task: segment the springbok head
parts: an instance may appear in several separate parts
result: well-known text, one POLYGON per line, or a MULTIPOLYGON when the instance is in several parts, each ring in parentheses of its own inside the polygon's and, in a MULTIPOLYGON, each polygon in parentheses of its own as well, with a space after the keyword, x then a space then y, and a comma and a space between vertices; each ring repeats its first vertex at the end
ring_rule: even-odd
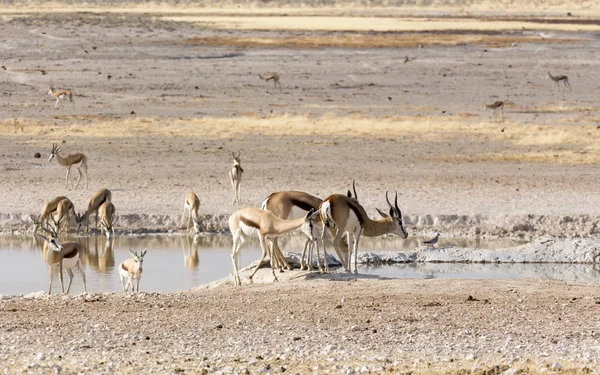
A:
POLYGON ((241 157, 241 152, 238 152, 238 153, 237 157, 233 151, 232 154, 234 161, 234 165, 239 165, 241 161, 240 155, 241 157))
POLYGON ((50 156, 48 160, 48 162, 51 162, 54 157, 61 151, 57 144, 53 144, 52 149, 50 156))
POLYGON ((402 215, 401 211, 398 205, 398 193, 396 192, 394 205, 392 205, 388 197, 388 193, 386 190, 386 200, 388 204, 389 208, 389 214, 384 213, 384 212, 377 208, 377 212, 383 217, 394 222, 395 224, 395 230, 392 232, 404 239, 408 237, 408 234, 403 226, 402 215))
POLYGON ((147 249, 145 249, 138 255, 137 251, 134 252, 133 250, 129 249, 130 254, 131 252, 132 257, 136 264, 136 268, 141 271, 142 269, 143 259, 147 251, 147 249))
POLYGON ((59 251, 63 250, 63 246, 58 239, 58 229, 60 221, 60 219, 58 223, 55 220, 55 226, 53 227, 50 225, 46 226, 45 224, 40 226, 45 235, 35 234, 38 238, 42 239, 49 245, 49 249, 53 251, 59 251))
POLYGON ((320 215, 320 211, 311 209, 304 218, 304 222, 300 230, 308 237, 310 241, 316 241, 318 236, 317 229, 315 225, 315 222, 320 215))

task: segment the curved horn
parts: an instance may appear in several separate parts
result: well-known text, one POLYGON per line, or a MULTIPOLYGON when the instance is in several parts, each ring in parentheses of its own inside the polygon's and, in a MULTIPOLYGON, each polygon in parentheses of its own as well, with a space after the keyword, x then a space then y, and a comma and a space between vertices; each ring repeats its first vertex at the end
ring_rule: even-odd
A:
POLYGON ((388 195, 388 191, 386 191, 386 200, 389 206, 392 207, 393 207, 389 200, 388 195))
POLYGON ((239 159, 241 155, 241 151, 239 151, 237 157, 239 159))
POLYGON ((235 154, 236 153, 232 152, 232 157, 235 158, 235 154))
POLYGON ((355 186, 355 180, 353 180, 353 184, 354 198, 355 199, 358 201, 358 198, 355 186))
POLYGON ((395 201, 395 209, 397 210, 398 216, 401 218, 402 217, 401 212, 400 208, 399 210, 398 201, 398 194, 396 190, 395 201))

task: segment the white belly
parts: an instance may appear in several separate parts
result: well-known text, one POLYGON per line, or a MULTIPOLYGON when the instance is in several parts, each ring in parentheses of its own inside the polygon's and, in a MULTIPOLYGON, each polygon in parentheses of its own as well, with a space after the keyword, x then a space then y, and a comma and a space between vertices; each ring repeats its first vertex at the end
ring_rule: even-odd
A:
POLYGON ((258 233, 258 229, 248 226, 242 222, 240 220, 240 228, 244 236, 250 236, 255 235, 258 233))
POLYGON ((354 211, 350 210, 348 220, 347 218, 346 225, 343 231, 348 232, 354 234, 356 230, 360 227, 360 223, 357 216, 354 212, 354 211))
POLYGON ((304 210, 299 207, 295 206, 293 206, 293 207, 289 214, 287 218, 282 218, 288 220, 289 220, 301 218, 305 217, 308 212, 304 210))
POLYGON ((70 269, 74 267, 77 263, 79 259, 79 254, 76 254, 74 257, 70 258, 64 258, 63 261, 63 268, 66 269, 70 269))

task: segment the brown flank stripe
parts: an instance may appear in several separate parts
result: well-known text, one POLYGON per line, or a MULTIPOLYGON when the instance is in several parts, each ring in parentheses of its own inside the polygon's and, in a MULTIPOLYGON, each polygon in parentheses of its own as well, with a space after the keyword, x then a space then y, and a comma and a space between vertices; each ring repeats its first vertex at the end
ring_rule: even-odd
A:
POLYGON ((312 209, 318 209, 318 207, 316 208, 309 204, 303 201, 295 199, 292 198, 291 201, 294 205, 302 209, 302 210, 309 211, 312 209))
POLYGON ((73 249, 73 250, 66 254, 65 254, 63 258, 69 259, 74 257, 76 256, 78 252, 76 248, 73 249))
POLYGON ((251 227, 258 229, 260 228, 258 224, 250 220, 245 218, 243 216, 239 218, 242 222, 243 223, 248 226, 251 227))

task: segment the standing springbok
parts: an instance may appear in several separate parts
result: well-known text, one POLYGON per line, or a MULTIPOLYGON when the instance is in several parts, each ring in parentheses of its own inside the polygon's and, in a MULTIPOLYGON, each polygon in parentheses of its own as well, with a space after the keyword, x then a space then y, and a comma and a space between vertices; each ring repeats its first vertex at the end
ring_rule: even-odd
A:
POLYGON ((86 188, 88 188, 88 169, 87 158, 84 154, 80 153, 69 154, 64 157, 60 156, 61 149, 56 145, 58 144, 53 144, 52 150, 49 158, 47 162, 51 162, 54 157, 61 166, 67 167, 66 177, 66 181, 65 188, 68 188, 71 166, 79 164, 76 168, 78 172, 79 176, 76 183, 75 188, 76 190, 78 186, 82 177, 82 167, 85 172, 86 182, 86 188))
POLYGON ((133 280, 135 279, 137 283, 137 293, 139 293, 139 286, 143 270, 142 263, 143 265, 143 259, 148 249, 143 250, 140 255, 130 249, 129 251, 133 257, 127 259, 120 264, 119 269, 119 273, 124 292, 127 292, 130 285, 131 285, 131 292, 135 294, 136 290, 133 280), (127 280, 127 284, 125 284, 125 280, 127 280))
POLYGON ((106 201, 102 203, 98 209, 98 213, 100 218, 100 222, 103 229, 106 234, 107 238, 109 239, 114 236, 114 224, 117 222, 115 214, 115 206, 110 201, 106 201))
POLYGON ((550 71, 548 71, 547 76, 549 78, 555 83, 557 88, 560 90, 560 84, 558 84, 562 81, 563 82, 565 87, 569 88, 570 91, 572 91, 571 86, 569 82, 568 76, 564 75, 561 75, 553 76, 550 71))
POLYGON ((52 289, 53 270, 58 266, 62 292, 65 293, 63 278, 63 268, 66 269, 69 276, 69 282, 66 293, 69 294, 74 275, 72 269, 77 266, 82 276, 84 292, 87 292, 86 279, 84 271, 80 259, 81 245, 77 243, 69 241, 61 243, 57 237, 57 229, 61 222, 55 222, 56 227, 52 230, 43 225, 42 228, 48 235, 45 236, 34 234, 45 241, 42 250, 42 257, 49 267, 49 284, 48 293, 50 296, 52 289))
POLYGON ((73 110, 75 109, 75 105, 72 93, 72 91, 67 89, 57 90, 52 84, 49 88, 48 94, 56 98, 54 109, 57 110, 59 106, 59 102, 62 100, 68 100, 71 104, 73 110))
POLYGON ((395 205, 390 204, 387 192, 386 193, 386 200, 389 206, 389 216, 377 208, 377 212, 384 218, 377 220, 373 220, 369 218, 364 209, 357 201, 344 195, 337 194, 331 195, 324 200, 320 207, 321 219, 325 223, 322 235, 325 258, 325 263, 326 273, 328 269, 324 237, 327 231, 324 229, 329 226, 334 226, 336 234, 333 240, 333 245, 339 255, 340 251, 339 247, 344 233, 348 233, 348 243, 353 236, 353 243, 349 250, 347 259, 340 259, 346 271, 351 273, 352 253, 355 253, 355 265, 354 272, 358 273, 357 265, 358 261, 358 245, 361 234, 367 237, 374 237, 390 233, 398 234, 402 238, 407 238, 408 234, 403 226, 402 218, 402 214, 398 206, 396 192, 395 205))
POLYGON ((189 213, 189 217, 187 227, 188 233, 190 228, 190 222, 193 221, 194 230, 196 234, 200 233, 199 207, 200 203, 199 199, 195 193, 191 192, 186 196, 184 205, 184 209, 183 213, 180 227, 183 227, 184 222, 186 213, 187 212, 189 213))
POLYGON ((65 198, 59 202, 56 210, 56 214, 58 218, 58 222, 62 222, 62 226, 61 230, 68 230, 69 224, 71 221, 71 217, 75 218, 76 216, 74 205, 70 199, 65 198))
POLYGON ((229 176, 233 191, 234 199, 232 204, 236 204, 236 202, 241 206, 240 190, 241 188, 242 174, 244 171, 241 165, 241 161, 240 157, 242 152, 238 152, 237 157, 232 151, 232 154, 234 161, 232 166, 229 171, 229 176))
POLYGON ((95 211, 96 217, 96 228, 98 225, 98 208, 105 202, 110 202, 112 197, 111 191, 105 188, 102 188, 95 193, 88 200, 86 204, 86 209, 84 213, 76 215, 77 227, 77 232, 79 232, 82 226, 85 222, 88 232, 89 230, 89 218, 95 211))
MULTIPOLYGON (((238 210, 229 217, 229 227, 233 238, 232 257, 234 281, 236 285, 241 285, 238 263, 237 259, 242 245, 248 237, 256 233, 259 237, 262 253, 261 257, 257 265, 249 277, 251 284, 255 274, 260 267, 266 256, 269 250, 268 241, 278 237, 282 234, 301 228, 302 232, 312 241, 316 240, 315 235, 313 233, 314 223, 318 215, 318 211, 311 210, 303 217, 293 220, 284 220, 274 215, 272 212, 252 207, 249 207, 238 210)), ((274 281, 278 281, 275 274, 273 254, 270 254, 271 262, 271 268, 274 281)))
MULTIPOLYGON (((36 233, 39 226, 44 224, 48 224, 48 220, 52 213, 56 212, 59 204, 63 200, 68 198, 61 196, 56 196, 44 204, 41 211, 39 216, 33 219, 34 222, 33 232, 36 233)), ((32 217, 33 218, 33 214, 32 217)))
MULTIPOLYGON (((274 84, 274 88, 278 86, 280 91, 281 91, 281 87, 280 78, 278 74, 276 73, 268 73, 264 75, 263 75, 259 73, 258 76, 260 79, 264 80, 266 85, 268 86, 268 82, 270 80, 272 80, 274 84)), ((268 89, 268 87, 267 86, 267 91, 268 89)))
MULTIPOLYGON (((270 211, 278 217, 285 220, 296 219, 303 217, 311 210, 318 210, 322 201, 320 198, 314 196, 304 192, 292 191, 283 191, 271 194, 262 204, 261 209, 270 211)), ((312 256, 315 243, 307 239, 304 246, 300 259, 300 269, 303 270, 307 269, 312 271, 312 256), (307 249, 308 251, 308 263, 307 260, 307 249)), ((273 255, 276 261, 281 262, 289 271, 291 267, 285 259, 278 244, 278 239, 274 237, 271 241, 273 248, 273 255)), ((341 247, 343 252, 347 253, 347 243, 342 240, 341 247)), ((322 271, 319 255, 317 252, 317 264, 320 271, 322 271)), ((320 222, 320 217, 317 217, 317 221, 320 222)), ((315 231, 317 230, 315 225, 315 231)))
POLYGON ((501 117, 503 122, 504 120, 504 102, 502 101, 496 101, 490 104, 484 104, 484 109, 486 112, 489 108, 493 111, 492 115, 495 121, 496 117, 498 108, 501 112, 502 117, 501 117))

